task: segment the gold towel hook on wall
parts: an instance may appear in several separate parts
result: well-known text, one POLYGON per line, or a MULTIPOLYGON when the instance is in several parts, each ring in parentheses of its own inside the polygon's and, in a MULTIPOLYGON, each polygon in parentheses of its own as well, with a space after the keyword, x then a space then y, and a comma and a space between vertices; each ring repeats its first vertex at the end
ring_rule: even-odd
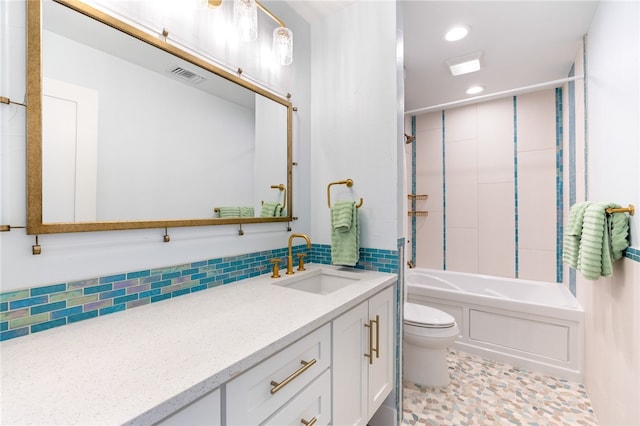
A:
MULTIPOLYGON (((339 181, 332 182, 328 184, 327 191, 328 207, 331 208, 330 195, 330 190, 331 186, 341 184, 343 184, 349 187, 353 186, 353 180, 349 178, 348 179, 339 181)), ((363 200, 361 197, 359 202, 356 206, 356 208, 360 208, 363 204, 363 200)))

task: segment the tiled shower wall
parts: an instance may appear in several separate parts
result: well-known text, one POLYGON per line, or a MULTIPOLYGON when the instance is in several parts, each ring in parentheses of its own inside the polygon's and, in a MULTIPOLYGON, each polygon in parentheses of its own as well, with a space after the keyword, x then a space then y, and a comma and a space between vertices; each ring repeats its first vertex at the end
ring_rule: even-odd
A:
POLYGON ((416 217, 416 264, 423 267, 554 282, 563 280, 559 264, 558 247, 562 230, 557 228, 558 217, 562 218, 562 179, 557 179, 562 173, 562 95, 559 88, 540 91, 422 115, 416 117, 416 165, 416 194, 428 194, 428 200, 418 202, 417 210, 428 210, 428 217, 416 217))
MULTIPOLYGON (((0 293, 0 340, 6 340, 84 320, 199 291, 267 273, 271 267, 270 258, 280 258, 282 268, 286 265, 287 248, 282 248, 234 256, 212 259, 161 268, 129 272, 71 282, 56 283, 0 293)), ((397 251, 361 248, 359 261, 356 268, 394 273, 398 273, 399 263, 397 251)), ((309 253, 304 245, 294 247, 293 253, 307 253, 306 262, 331 264, 331 246, 314 243, 309 253)))

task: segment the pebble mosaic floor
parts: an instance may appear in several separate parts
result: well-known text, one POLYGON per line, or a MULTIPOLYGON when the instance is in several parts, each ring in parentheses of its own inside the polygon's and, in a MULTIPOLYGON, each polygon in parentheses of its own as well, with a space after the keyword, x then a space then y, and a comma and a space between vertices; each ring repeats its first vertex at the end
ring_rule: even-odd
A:
POLYGON ((559 425, 594 425, 598 424, 585 388, 582 384, 526 371, 507 364, 486 359, 459 351, 449 350, 448 357, 451 384, 443 388, 421 386, 404 381, 404 402, 403 425, 432 425, 436 426, 455 425, 517 425, 536 426, 559 425))

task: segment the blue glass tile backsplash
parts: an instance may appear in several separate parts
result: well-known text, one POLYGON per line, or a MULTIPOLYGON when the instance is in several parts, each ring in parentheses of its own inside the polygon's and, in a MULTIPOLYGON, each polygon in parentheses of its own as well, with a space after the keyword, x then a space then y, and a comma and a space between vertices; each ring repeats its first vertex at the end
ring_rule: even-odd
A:
MULTIPOLYGON (((199 261, 180 265, 118 274, 64 283, 58 283, 0 293, 0 340, 7 340, 83 320, 93 318, 222 285, 267 273, 271 265, 270 258, 281 258, 281 268, 286 266, 287 248, 281 248, 235 256, 199 261)), ((359 262, 355 268, 395 273, 399 270, 398 251, 361 248, 359 262)), ((307 262, 326 264, 331 264, 331 246, 314 244, 309 252, 304 244, 293 248, 294 254, 307 252, 307 262)))

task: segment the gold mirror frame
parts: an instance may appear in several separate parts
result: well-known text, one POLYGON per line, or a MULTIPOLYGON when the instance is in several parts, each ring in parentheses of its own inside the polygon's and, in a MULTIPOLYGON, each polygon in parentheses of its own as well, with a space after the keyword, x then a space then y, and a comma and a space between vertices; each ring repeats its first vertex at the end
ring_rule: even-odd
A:
POLYGON ((63 5, 124 33, 215 74, 280 104, 287 108, 287 175, 286 194, 287 216, 277 217, 255 217, 149 220, 43 223, 42 148, 42 6, 41 0, 30 0, 26 2, 27 22, 27 86, 26 90, 27 112, 26 122, 27 142, 27 234, 33 235, 42 234, 118 230, 238 224, 256 223, 288 222, 293 219, 292 206, 292 117, 293 107, 289 101, 272 93, 183 50, 87 5, 76 0, 53 0, 63 5))

